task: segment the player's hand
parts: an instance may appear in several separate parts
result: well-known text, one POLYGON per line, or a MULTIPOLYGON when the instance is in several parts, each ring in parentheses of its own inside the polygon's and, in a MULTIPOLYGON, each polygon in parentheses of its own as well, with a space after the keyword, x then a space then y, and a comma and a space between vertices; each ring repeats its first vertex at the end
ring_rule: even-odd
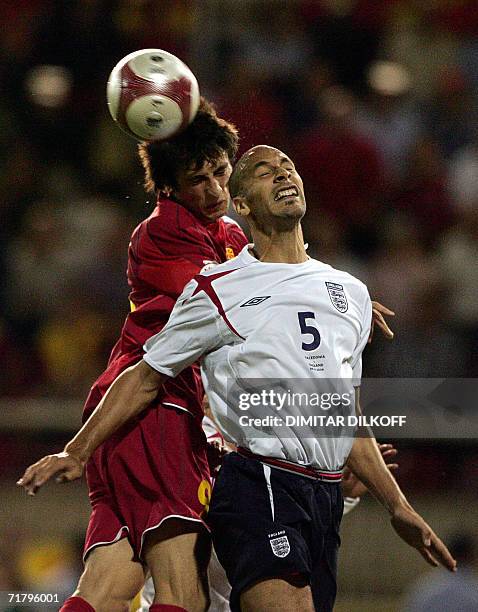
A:
MULTIPOLYGON (((350 497, 354 498, 363 496, 368 490, 366 486, 362 482, 347 466, 344 469, 342 480, 342 492, 345 497, 350 497)), ((378 446, 384 459, 388 469, 392 472, 398 468, 398 463, 390 462, 397 454, 398 452, 392 444, 378 444, 378 446)))
POLYGON ((394 312, 376 301, 372 301, 372 322, 370 334, 368 341, 369 344, 372 340, 375 326, 379 327, 385 337, 390 340, 393 339, 394 335, 393 331, 389 327, 383 315, 390 316, 395 316, 394 312))
POLYGON ((409 507, 401 506, 393 515, 391 519, 391 523, 396 532, 406 543, 415 548, 422 555, 426 562, 435 567, 441 564, 450 571, 456 571, 456 561, 451 555, 446 546, 419 514, 409 507))
POLYGON ((74 456, 66 452, 50 455, 44 457, 34 464, 28 467, 22 477, 17 481, 17 485, 23 487, 29 495, 35 495, 39 488, 56 475, 56 482, 62 483, 71 481, 81 477, 84 469, 84 463, 74 456))

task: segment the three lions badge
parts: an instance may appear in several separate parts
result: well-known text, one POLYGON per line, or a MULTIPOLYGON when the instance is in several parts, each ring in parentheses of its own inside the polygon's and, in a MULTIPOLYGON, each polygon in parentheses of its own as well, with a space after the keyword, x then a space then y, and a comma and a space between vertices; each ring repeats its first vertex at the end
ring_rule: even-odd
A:
POLYGON ((346 296, 344 290, 343 285, 337 283, 329 282, 325 282, 331 301, 333 305, 339 312, 343 313, 347 312, 348 308, 348 304, 346 296))
POLYGON ((275 534, 269 534, 269 539, 272 550, 274 555, 278 557, 283 558, 287 556, 290 552, 290 544, 287 535, 283 535, 286 531, 282 531, 275 534))

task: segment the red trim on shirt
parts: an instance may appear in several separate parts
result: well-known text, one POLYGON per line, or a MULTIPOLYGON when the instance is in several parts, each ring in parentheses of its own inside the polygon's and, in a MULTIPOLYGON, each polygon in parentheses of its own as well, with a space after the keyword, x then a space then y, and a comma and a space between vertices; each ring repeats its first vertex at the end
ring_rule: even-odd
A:
POLYGON ((197 282, 197 286, 192 294, 192 297, 201 291, 206 293, 216 307, 220 315, 226 324, 233 333, 245 341, 245 339, 234 327, 227 317, 221 302, 216 292, 212 286, 212 282, 218 278, 219 278, 237 270, 236 269, 226 271, 205 276, 198 275, 193 278, 197 282))

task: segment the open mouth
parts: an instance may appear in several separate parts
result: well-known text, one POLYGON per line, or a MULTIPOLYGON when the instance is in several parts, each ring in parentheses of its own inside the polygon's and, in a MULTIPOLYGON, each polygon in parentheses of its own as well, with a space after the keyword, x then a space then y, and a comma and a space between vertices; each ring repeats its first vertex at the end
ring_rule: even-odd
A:
POLYGON ((274 201, 279 201, 285 199, 289 197, 296 197, 299 195, 297 187, 294 186, 281 189, 275 194, 274 201))

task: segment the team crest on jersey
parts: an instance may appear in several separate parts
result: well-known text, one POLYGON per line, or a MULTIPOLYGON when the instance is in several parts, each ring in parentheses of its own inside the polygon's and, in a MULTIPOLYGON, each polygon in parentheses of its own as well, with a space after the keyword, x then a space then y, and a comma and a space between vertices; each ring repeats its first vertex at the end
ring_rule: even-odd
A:
POLYGON ((235 258, 235 255, 234 250, 230 247, 226 247, 226 259, 229 260, 235 258))
POLYGON ((255 306, 263 302, 271 297, 272 296, 257 296, 259 297, 254 297, 249 300, 240 306, 241 307, 251 306, 255 306))
POLYGON ((282 536, 271 538, 270 540, 270 544, 274 555, 280 558, 286 557, 290 552, 290 544, 287 535, 280 535, 282 536))
POLYGON ((348 308, 348 304, 343 285, 331 282, 325 282, 331 301, 333 305, 339 312, 343 313, 347 312, 348 308))

